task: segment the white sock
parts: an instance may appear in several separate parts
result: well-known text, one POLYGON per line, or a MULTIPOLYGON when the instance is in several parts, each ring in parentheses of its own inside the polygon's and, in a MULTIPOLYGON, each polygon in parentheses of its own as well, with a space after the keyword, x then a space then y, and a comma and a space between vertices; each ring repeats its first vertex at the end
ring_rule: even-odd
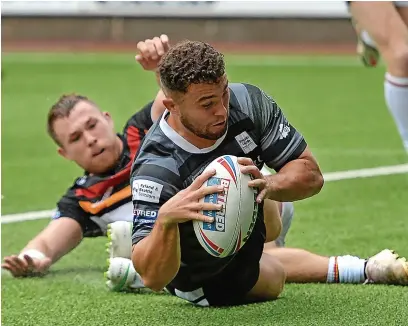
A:
POLYGON ((333 256, 329 258, 329 262, 327 279, 327 283, 362 283, 366 280, 365 269, 366 264, 366 260, 353 256, 348 255, 344 256, 333 256))
POLYGON ((386 72, 384 85, 385 93, 385 97, 387 105, 393 117, 398 130, 403 142, 405 149, 408 154, 408 77, 395 77, 386 72))

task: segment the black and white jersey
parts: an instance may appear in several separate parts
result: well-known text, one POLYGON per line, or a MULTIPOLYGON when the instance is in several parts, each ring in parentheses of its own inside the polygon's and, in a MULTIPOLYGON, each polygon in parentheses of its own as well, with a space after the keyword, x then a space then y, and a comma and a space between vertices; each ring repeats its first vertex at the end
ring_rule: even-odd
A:
MULTIPOLYGON (((160 207, 173 196, 190 185, 209 163, 218 157, 227 154, 239 157, 250 157, 260 169, 264 163, 277 171, 288 162, 299 157, 306 147, 306 143, 303 137, 287 120, 279 107, 274 100, 257 87, 247 84, 230 84, 230 96, 228 126, 227 132, 211 147, 200 149, 188 142, 170 127, 166 122, 169 112, 165 112, 160 120, 154 124, 146 136, 132 167, 131 177, 132 197, 134 207, 133 244, 137 243, 149 234, 154 226, 160 207)), ((223 270, 234 257, 218 258, 210 256, 201 246, 196 238, 191 221, 179 224, 181 252, 181 266, 177 275, 170 284, 181 291, 188 291, 197 288, 204 282, 223 270)), ((263 209, 259 209, 258 218, 251 237, 259 237, 260 241, 254 241, 263 245, 265 238, 265 227, 263 221, 263 209)))

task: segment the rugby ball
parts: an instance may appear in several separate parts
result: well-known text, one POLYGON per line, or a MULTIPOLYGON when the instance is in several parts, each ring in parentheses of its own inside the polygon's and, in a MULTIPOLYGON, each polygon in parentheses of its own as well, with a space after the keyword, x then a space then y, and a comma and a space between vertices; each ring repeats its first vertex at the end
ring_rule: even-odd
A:
POLYGON ((193 225, 196 237, 201 245, 210 255, 221 258, 233 255, 241 249, 251 234, 257 218, 258 208, 258 204, 256 201, 257 190, 249 187, 248 183, 251 179, 250 175, 242 174, 236 157, 231 155, 225 155, 216 159, 209 164, 204 171, 211 169, 216 169, 216 174, 204 183, 203 187, 215 185, 220 185, 224 186, 224 193, 210 194, 201 199, 201 201, 215 203, 223 205, 223 209, 219 211, 202 211, 203 214, 215 218, 212 223, 197 221, 193 221, 193 225))

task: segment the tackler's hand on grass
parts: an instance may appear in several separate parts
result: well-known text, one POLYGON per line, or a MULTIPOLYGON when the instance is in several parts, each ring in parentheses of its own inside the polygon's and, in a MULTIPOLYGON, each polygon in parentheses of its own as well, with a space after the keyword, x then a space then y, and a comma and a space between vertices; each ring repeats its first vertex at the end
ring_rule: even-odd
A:
POLYGON ((31 257, 31 256, 24 254, 19 256, 15 255, 8 256, 4 257, 1 267, 7 270, 15 277, 40 276, 46 273, 52 262, 50 258, 46 257, 40 259, 31 257))

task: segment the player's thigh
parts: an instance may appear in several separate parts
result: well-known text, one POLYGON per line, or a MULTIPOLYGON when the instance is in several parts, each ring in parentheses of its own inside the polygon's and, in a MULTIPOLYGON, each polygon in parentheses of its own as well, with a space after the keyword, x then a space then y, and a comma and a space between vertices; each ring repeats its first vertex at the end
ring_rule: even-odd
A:
POLYGON ((350 5, 350 10, 353 17, 360 29, 366 30, 370 36, 374 40, 385 59, 387 59, 387 55, 390 56, 390 51, 394 51, 399 44, 407 42, 408 34, 408 29, 401 17, 397 9, 392 2, 388 1, 373 2, 361 1, 352 1, 350 5))
POLYGON ((258 279, 255 285, 248 293, 247 297, 249 301, 259 301, 272 300, 276 299, 280 295, 283 290, 286 278, 286 274, 283 266, 278 259, 268 254, 263 253, 260 261, 259 270, 259 274, 258 279))
POLYGON ((268 242, 276 240, 280 234, 282 229, 282 222, 281 215, 279 207, 280 203, 272 200, 266 199, 263 206, 264 212, 264 220, 266 231, 266 242, 268 242))

